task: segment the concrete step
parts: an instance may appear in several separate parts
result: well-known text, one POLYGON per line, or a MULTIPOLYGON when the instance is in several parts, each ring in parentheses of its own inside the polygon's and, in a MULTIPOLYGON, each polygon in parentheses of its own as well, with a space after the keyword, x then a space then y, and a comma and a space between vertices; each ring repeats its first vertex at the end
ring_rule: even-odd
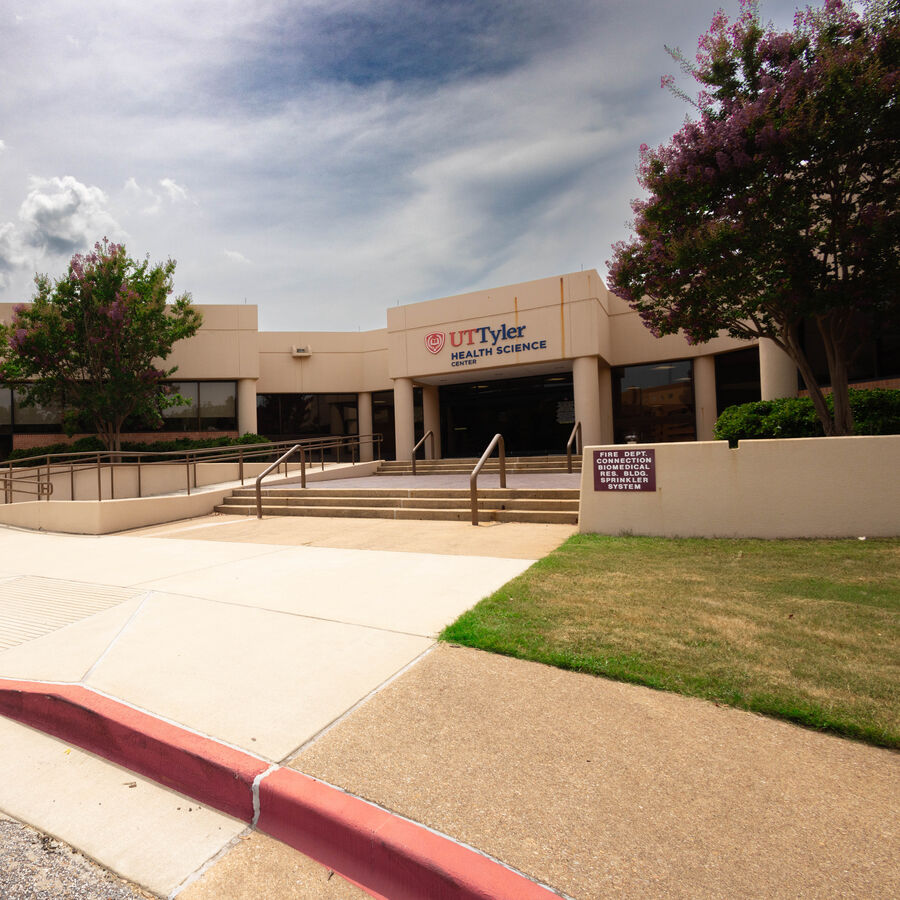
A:
MULTIPOLYGON (((341 517, 456 520, 467 521, 470 516, 470 491, 464 488, 321 488, 307 489, 284 486, 263 490, 263 515, 330 516, 341 517)), ((479 518, 484 521, 533 522, 577 524, 579 493, 578 489, 515 489, 487 488, 478 491, 479 518)), ((245 487, 237 489, 216 508, 218 512, 242 515, 256 515, 256 494, 254 488, 245 487)))
MULTIPOLYGON (((266 505, 263 511, 264 515, 324 517, 373 518, 421 520, 467 521, 470 517, 469 509, 415 509, 380 507, 345 507, 266 505)), ((552 524, 577 524, 577 512, 532 510, 511 510, 479 509, 479 521, 514 522, 526 522, 552 524)), ((215 507, 216 512, 234 515, 256 515, 255 505, 223 505, 215 507)))
MULTIPOLYGON (((420 488, 363 488, 359 489, 345 488, 321 488, 309 489, 280 487, 264 489, 261 495, 265 498, 272 498, 304 496, 350 498, 348 497, 389 497, 400 498, 404 497, 469 499, 470 491, 466 488, 444 488, 438 489, 420 488)), ((497 499, 524 499, 533 498, 563 500, 579 500, 580 493, 578 489, 547 488, 542 489, 478 488, 478 498, 497 499)), ((255 498, 255 488, 236 488, 231 496, 255 498)))
MULTIPOLYGON (((470 498, 425 497, 318 497, 314 493, 301 496, 266 497, 263 502, 264 510, 271 506, 351 508, 360 507, 371 507, 415 509, 470 509, 470 498)), ((479 509, 496 509, 550 511, 578 511, 578 499, 517 498, 498 499, 478 497, 479 509)), ((255 498, 243 496, 226 498, 221 505, 231 507, 256 506, 255 498)))

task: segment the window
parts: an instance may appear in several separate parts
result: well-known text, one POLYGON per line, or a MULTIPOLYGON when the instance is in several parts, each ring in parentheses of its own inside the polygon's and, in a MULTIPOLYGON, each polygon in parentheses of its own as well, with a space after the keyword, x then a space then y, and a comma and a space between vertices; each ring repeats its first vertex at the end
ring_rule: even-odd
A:
POLYGON ((715 369, 717 412, 720 416, 726 407, 757 401, 761 399, 759 359, 758 346, 717 355, 715 359, 715 369))
POLYGON ((336 436, 358 434, 358 418, 357 393, 340 394, 257 394, 257 424, 258 432, 274 440, 331 435, 336 436))
POLYGON ((0 428, 11 428, 12 422, 12 391, 8 388, 0 388, 0 428))
POLYGON ((62 433, 62 408, 60 404, 23 406, 21 393, 13 388, 12 394, 13 420, 15 431, 22 433, 62 433))
POLYGON ((692 360, 678 360, 639 366, 613 368, 614 438, 617 443, 627 442, 632 434, 638 442, 667 442, 696 440, 696 429, 692 366, 692 360))
POLYGON ((170 407, 163 411, 164 423, 164 430, 189 432, 227 430, 237 430, 236 411, 236 382, 232 381, 222 382, 170 382, 171 389, 183 397, 186 402, 182 405, 170 407))

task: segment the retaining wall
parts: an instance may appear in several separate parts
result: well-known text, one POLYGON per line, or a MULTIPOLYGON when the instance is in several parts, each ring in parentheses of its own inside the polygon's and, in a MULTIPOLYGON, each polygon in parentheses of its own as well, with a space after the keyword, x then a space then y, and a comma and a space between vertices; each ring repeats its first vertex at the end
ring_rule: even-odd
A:
POLYGON ((581 486, 580 531, 608 534, 628 533, 659 536, 791 538, 900 536, 900 435, 743 441, 733 450, 724 441, 585 447, 581 486), (635 483, 635 473, 647 473, 647 451, 652 451, 655 489, 648 482, 635 483), (607 489, 598 489, 594 479, 599 464, 602 468, 607 489), (631 460, 641 465, 616 469, 631 460), (642 452, 631 457, 624 454, 642 452))

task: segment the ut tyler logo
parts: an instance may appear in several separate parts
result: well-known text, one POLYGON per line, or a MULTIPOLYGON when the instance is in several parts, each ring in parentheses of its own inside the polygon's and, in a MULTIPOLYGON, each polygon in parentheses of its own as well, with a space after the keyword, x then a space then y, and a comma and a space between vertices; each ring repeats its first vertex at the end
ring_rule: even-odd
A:
POLYGON ((441 332, 433 332, 425 335, 425 347, 433 354, 437 354, 443 349, 445 342, 445 334, 441 332))

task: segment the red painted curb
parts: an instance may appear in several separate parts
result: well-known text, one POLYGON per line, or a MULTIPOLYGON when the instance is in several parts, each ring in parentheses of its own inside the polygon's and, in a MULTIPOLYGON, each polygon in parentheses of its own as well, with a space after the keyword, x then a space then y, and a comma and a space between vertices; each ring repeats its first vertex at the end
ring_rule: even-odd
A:
POLYGON ((260 816, 257 824, 260 829, 390 900, 544 900, 559 896, 469 848, 291 769, 281 768, 268 775, 260 785, 260 816))
MULTIPOLYGON (((258 828, 341 874, 381 900, 545 900, 558 895, 473 850, 292 769, 278 767, 260 780, 258 828)), ((252 784, 269 766, 262 760, 107 698, 79 685, 55 685, 0 679, 0 713, 85 749, 248 823, 253 820, 252 784)))
POLYGON ((11 718, 67 741, 194 798, 206 805, 248 822, 253 818, 252 786, 254 779, 268 768, 266 763, 249 755, 160 720, 156 717, 131 708, 78 685, 44 685, 27 682, 0 680, 0 713, 11 718))

